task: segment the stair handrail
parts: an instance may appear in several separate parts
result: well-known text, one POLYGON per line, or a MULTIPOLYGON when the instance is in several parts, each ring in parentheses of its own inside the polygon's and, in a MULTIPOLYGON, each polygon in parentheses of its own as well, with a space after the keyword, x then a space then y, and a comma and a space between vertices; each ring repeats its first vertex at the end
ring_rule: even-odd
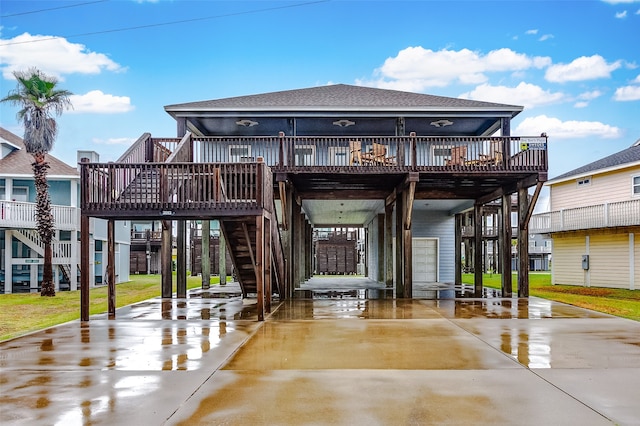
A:
POLYGON ((118 163, 142 163, 152 160, 149 156, 150 146, 152 147, 151 134, 147 132, 140 136, 116 161, 118 163))

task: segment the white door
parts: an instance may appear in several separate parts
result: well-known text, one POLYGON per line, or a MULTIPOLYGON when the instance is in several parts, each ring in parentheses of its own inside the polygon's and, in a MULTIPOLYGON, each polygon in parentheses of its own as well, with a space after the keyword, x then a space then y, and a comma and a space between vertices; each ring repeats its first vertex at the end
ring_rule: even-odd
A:
POLYGON ((328 165, 333 166, 344 166, 348 165, 349 155, 349 151, 348 147, 329 147, 328 152, 328 165))
POLYGON ((413 238, 412 243, 412 256, 413 282, 422 283, 432 283, 438 281, 438 238, 413 238))

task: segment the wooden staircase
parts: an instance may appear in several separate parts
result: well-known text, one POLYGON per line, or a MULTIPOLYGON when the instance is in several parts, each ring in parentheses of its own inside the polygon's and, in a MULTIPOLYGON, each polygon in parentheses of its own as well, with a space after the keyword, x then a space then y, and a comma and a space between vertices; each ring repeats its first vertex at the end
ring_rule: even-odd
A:
MULTIPOLYGON (((249 217, 241 219, 237 218, 221 220, 220 223, 221 229, 225 236, 229 252, 235 267, 236 277, 241 287, 243 297, 257 294, 256 263, 256 217, 249 217)), ((283 257, 281 244, 278 239, 278 242, 272 241, 270 260, 272 260, 270 268, 271 272, 272 293, 277 293, 282 296, 284 281, 284 268, 277 267, 279 260, 283 257)), ((264 229, 265 234, 269 232, 273 239, 274 233, 274 227, 270 230, 264 229)), ((278 232, 276 227, 275 233, 278 232)))

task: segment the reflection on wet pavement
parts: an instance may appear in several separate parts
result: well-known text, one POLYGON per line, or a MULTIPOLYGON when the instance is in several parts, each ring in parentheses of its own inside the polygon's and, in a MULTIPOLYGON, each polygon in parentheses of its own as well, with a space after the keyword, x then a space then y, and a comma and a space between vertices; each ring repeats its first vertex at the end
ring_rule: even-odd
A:
MULTIPOLYGON (((640 324, 541 299, 503 299, 492 295, 483 298, 397 299, 385 288, 350 288, 344 287, 302 289, 295 299, 274 303, 273 312, 264 323, 258 322, 255 303, 244 301, 230 288, 223 291, 195 290, 185 299, 153 299, 118 310, 115 321, 98 314, 87 323, 73 322, 0 344, 0 423, 9 425, 96 424, 419 424, 440 423, 463 424, 631 424, 640 417, 636 396, 640 391, 640 336, 640 324), (574 386, 590 377, 598 378, 598 386, 574 386), (609 385, 605 371, 617 371, 609 385)), ((450 296, 448 287, 419 290, 450 296)))

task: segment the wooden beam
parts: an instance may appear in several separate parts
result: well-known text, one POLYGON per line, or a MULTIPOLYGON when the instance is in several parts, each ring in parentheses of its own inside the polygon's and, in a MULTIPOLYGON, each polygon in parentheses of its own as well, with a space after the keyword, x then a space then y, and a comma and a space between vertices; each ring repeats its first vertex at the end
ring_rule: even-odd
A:
POLYGON ((385 274, 385 288, 393 288, 393 236, 392 232, 393 222, 393 204, 389 204, 385 206, 384 241, 385 274))
POLYGON ((459 213, 455 215, 455 218, 454 256, 455 271, 454 274, 454 285, 462 285, 462 242, 463 214, 459 213))
POLYGON ((162 227, 161 258, 161 282, 162 280, 161 288, 162 298, 172 298, 172 221, 163 220, 161 223, 162 227))
MULTIPOLYGON (((251 262, 255 273, 257 278, 258 273, 256 257, 254 254, 254 252, 251 244, 251 240, 249 235, 247 226, 245 222, 244 221, 241 225, 243 232, 247 245, 251 262)), ((258 245, 258 240, 256 240, 256 248, 258 245)))
POLYGON ((528 226, 531 217, 535 208, 536 203, 542 188, 544 182, 538 182, 532 196, 526 216, 522 222, 521 221, 521 226, 524 226, 528 231, 528 226))
POLYGON ((177 282, 176 286, 177 290, 177 298, 186 298, 187 280, 186 255, 186 220, 179 220, 177 223, 177 237, 176 246, 177 250, 176 269, 176 278, 177 282))
POLYGON ((80 236, 81 242, 81 286, 80 290, 81 306, 80 311, 81 321, 89 321, 90 303, 90 277, 91 273, 90 268, 90 230, 89 223, 90 217, 82 213, 81 218, 80 236))
MULTIPOLYGON (((211 266, 210 258, 210 220, 202 220, 201 225, 201 289, 210 289, 211 266)), ((221 243, 220 245, 220 250, 223 250, 221 243)))
POLYGON ((396 200, 395 204, 396 208, 396 240, 395 238, 396 246, 395 261, 396 283, 396 297, 401 298, 405 298, 404 277, 405 279, 404 270, 405 264, 403 244, 404 244, 403 232, 404 228, 403 224, 404 212, 403 213, 404 204, 402 201, 402 194, 399 194, 399 196, 396 200))
POLYGON ((246 224, 243 222, 242 226, 249 243, 249 249, 251 258, 254 265, 256 280, 258 321, 264 321, 264 278, 265 280, 264 271, 264 216, 256 216, 256 256, 254 257, 250 241, 248 238, 248 234, 246 224))
POLYGON ((501 278, 501 283, 502 297, 512 297, 512 268, 511 264, 512 252, 512 247, 511 243, 512 237, 511 231, 512 227, 511 222, 511 195, 503 195, 501 201, 501 219, 499 237, 499 248, 500 252, 502 269, 501 278))
POLYGON ((405 207, 404 230, 410 230, 411 228, 412 218, 412 214, 414 198, 416 182, 411 180, 407 189, 403 193, 403 197, 405 201, 405 207))
POLYGON ((482 204, 476 204, 474 207, 474 270, 474 297, 481 297, 483 290, 483 272, 482 263, 483 259, 482 246, 482 204))
POLYGON ((287 205, 286 186, 286 182, 282 181, 278 181, 280 202, 281 202, 282 220, 283 230, 288 230, 288 226, 287 215, 285 212, 287 212, 287 205))
POLYGON ((526 188, 523 188, 518 191, 518 215, 519 225, 518 238, 517 242, 519 263, 518 268, 518 297, 529 297, 529 276, 528 271, 529 267, 528 244, 528 229, 525 222, 528 210, 529 210, 528 201, 528 192, 526 188))
POLYGON ((395 189, 385 198, 385 206, 394 205, 392 204, 396 201, 397 193, 395 189))
POLYGON ((109 319, 115 318, 116 302, 116 297, 115 293, 116 289, 115 282, 115 221, 111 218, 107 223, 107 266, 106 271, 108 298, 108 315, 109 319))

